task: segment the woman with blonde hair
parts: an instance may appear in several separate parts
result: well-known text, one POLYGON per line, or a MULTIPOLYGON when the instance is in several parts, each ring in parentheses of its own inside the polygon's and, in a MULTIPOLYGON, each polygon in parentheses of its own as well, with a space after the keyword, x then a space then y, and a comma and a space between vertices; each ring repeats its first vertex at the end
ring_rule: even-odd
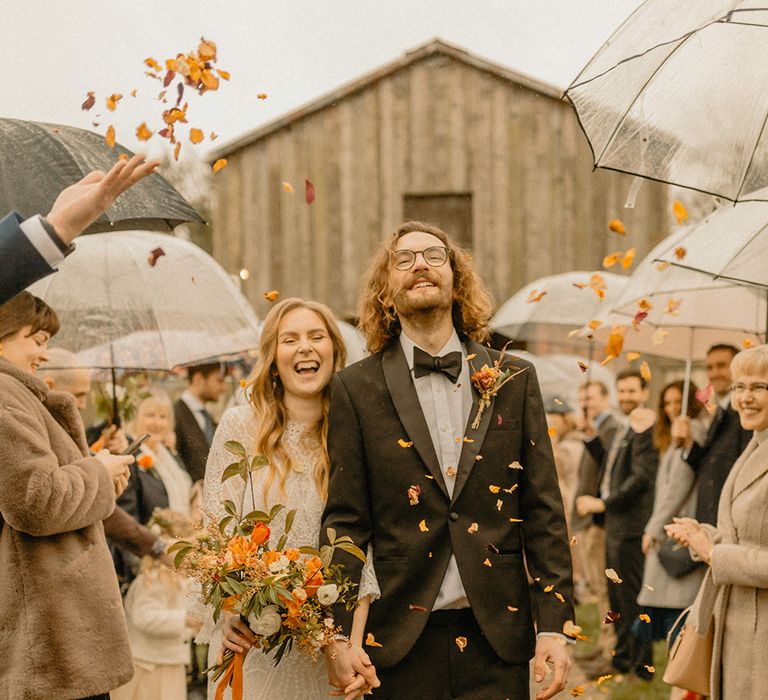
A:
MULTIPOLYGON (((224 501, 235 502, 239 512, 268 511, 277 503, 286 507, 271 523, 270 543, 273 547, 285 532, 285 516, 288 510, 297 510, 286 547, 318 546, 321 517, 327 495, 329 463, 326 441, 328 417, 328 384, 333 373, 344 366, 345 346, 332 312, 321 303, 290 298, 275 305, 265 319, 261 333, 258 360, 247 388, 249 405, 233 407, 225 412, 215 434, 206 469, 204 502, 207 517, 216 523, 225 516, 224 501), (247 488, 242 479, 230 479, 222 483, 221 476, 233 457, 225 448, 226 441, 238 441, 250 455, 262 454, 268 459, 268 466, 252 473, 253 489, 247 488)), ((277 667, 269 656, 254 648, 244 659, 244 697, 250 700, 319 700, 329 697, 328 678, 325 667, 294 650, 285 655, 277 667)), ((223 648, 246 653, 254 641, 253 632, 236 616, 224 614, 216 626, 210 618, 197 642, 209 644, 209 662, 214 663, 223 648)), ((362 647, 362 630, 367 612, 367 601, 358 610, 360 632, 355 641, 361 664, 372 668, 362 647)), ((372 571, 368 569, 369 574, 360 587, 360 598, 380 595, 372 571)), ((359 676, 359 693, 366 689, 363 677, 359 676)), ((358 689, 350 689, 348 697, 358 696, 358 689)), ((213 684, 209 683, 209 698, 214 696, 213 684)))
POLYGON ((710 679, 710 697, 714 700, 756 700, 763 697, 768 681, 765 651, 760 642, 768 636, 768 344, 739 352, 732 360, 731 369, 734 382, 731 397, 732 406, 738 411, 742 428, 754 432, 751 440, 732 468, 720 495, 716 527, 688 518, 678 518, 666 528, 668 534, 690 549, 692 555, 709 565, 704 581, 688 618, 703 636, 714 623, 714 640, 710 679))

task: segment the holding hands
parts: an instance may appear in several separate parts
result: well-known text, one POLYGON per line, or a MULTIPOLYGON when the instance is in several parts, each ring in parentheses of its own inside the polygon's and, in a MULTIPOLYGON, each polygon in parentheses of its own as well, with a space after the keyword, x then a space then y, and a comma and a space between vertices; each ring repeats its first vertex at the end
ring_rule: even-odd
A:
POLYGON ((690 518, 674 518, 672 523, 665 526, 665 530, 670 537, 674 539, 682 545, 688 547, 706 564, 710 564, 714 544, 709 532, 697 520, 690 518))
POLYGON ((346 698, 344 700, 353 700, 366 694, 373 688, 377 688, 381 685, 376 675, 375 668, 366 652, 360 646, 344 641, 337 641, 325 647, 325 653, 330 685, 334 688, 329 695, 346 698))
POLYGON ((547 700, 553 697, 565 689, 571 665, 571 660, 566 648, 566 643, 563 638, 552 636, 539 636, 537 640, 534 661, 534 677, 536 682, 541 683, 550 671, 548 662, 552 664, 553 677, 549 686, 536 693, 536 700, 547 700))

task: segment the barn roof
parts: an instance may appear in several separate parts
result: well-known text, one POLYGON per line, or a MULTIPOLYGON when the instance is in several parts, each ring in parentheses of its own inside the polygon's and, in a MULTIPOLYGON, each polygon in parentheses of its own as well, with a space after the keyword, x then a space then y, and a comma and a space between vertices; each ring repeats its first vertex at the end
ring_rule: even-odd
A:
POLYGON ((438 55, 447 56, 498 78, 529 89, 541 94, 558 100, 562 99, 562 90, 552 85, 517 71, 479 57, 457 46, 436 38, 407 52, 403 56, 368 73, 268 123, 224 144, 209 155, 208 159, 212 161, 237 151, 333 104, 367 88, 379 81, 422 60, 438 55))

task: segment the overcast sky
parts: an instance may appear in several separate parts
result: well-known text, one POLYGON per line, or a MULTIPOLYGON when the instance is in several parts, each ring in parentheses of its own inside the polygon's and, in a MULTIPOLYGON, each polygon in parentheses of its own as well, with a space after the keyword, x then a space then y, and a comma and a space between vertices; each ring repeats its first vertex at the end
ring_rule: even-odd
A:
MULTIPOLYGON (((217 147, 371 70, 438 36, 478 55, 563 88, 567 86, 602 43, 639 4, 641 0, 321 0, 227 0, 219 2, 192 0, 2 0, 3 34, 0 51, 4 67, 0 104, 0 116, 68 124, 90 129, 95 118, 102 134, 110 123, 115 126, 118 140, 133 149, 137 144, 132 132, 144 120, 152 130, 158 127, 162 107, 155 99, 161 87, 144 75, 143 60, 149 56, 161 60, 195 48, 201 34, 218 44, 218 66, 233 76, 220 90, 190 101, 189 125, 218 133, 217 147), (113 91, 126 95, 113 115, 105 110, 103 100, 113 91), (96 91, 97 105, 88 114, 79 108, 89 90, 96 91), (127 96, 134 87, 139 92, 136 100, 127 96), (257 99, 259 92, 268 94, 266 101, 257 99)), ((212 144, 207 140, 195 148, 203 156, 212 144)), ((167 143, 153 138, 152 153, 167 143)))

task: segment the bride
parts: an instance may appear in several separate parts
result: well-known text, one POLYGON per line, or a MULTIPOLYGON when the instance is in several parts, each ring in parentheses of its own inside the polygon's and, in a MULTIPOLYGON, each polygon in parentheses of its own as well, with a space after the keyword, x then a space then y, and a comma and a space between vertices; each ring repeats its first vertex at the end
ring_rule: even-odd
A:
MULTIPOLYGON (((286 547, 318 546, 321 517, 327 494, 329 463, 326 445, 328 400, 327 387, 333 373, 344 366, 345 347, 331 310, 319 303, 290 297, 274 306, 263 322, 257 363, 249 387, 249 405, 227 409, 216 431, 208 459, 205 477, 205 510, 217 522, 226 515, 223 504, 227 499, 234 502, 241 513, 256 509, 265 511, 278 502, 286 507, 271 523, 270 545, 274 546, 284 532, 286 511, 297 509, 286 547), (239 477, 220 482, 224 469, 234 459, 224 446, 230 439, 242 443, 250 455, 263 454, 270 465, 253 473, 253 491, 239 477)), ((243 700, 326 700, 329 694, 328 675, 324 664, 293 650, 275 667, 273 657, 255 649, 245 656, 243 700)), ((356 678, 344 689, 337 687, 333 694, 354 698, 379 682, 361 644, 370 601, 380 596, 373 569, 367 564, 361 582, 352 639, 359 661, 348 676, 356 678)), ((224 614, 215 626, 211 617, 196 641, 209 644, 209 665, 214 663, 225 648, 246 653, 255 637, 237 615, 224 614)), ((214 698, 215 686, 209 681, 208 699, 214 698)))

